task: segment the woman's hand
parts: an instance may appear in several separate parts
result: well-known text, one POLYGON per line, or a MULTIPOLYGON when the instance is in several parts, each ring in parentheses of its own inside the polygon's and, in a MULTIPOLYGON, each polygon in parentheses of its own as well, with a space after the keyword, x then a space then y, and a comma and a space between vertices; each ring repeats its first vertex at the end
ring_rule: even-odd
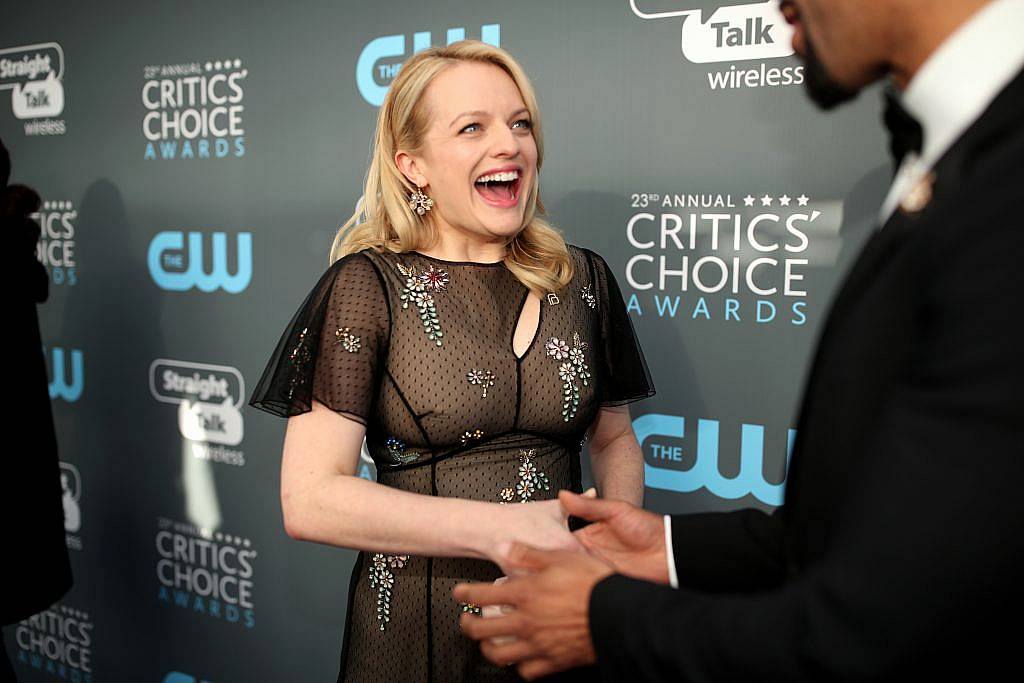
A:
MULTIPOLYGON (((501 530, 487 552, 488 558, 497 564, 508 574, 510 570, 505 566, 505 556, 512 543, 516 542, 546 550, 561 550, 579 552, 586 552, 585 548, 569 529, 567 515, 558 499, 544 501, 536 501, 501 506, 503 515, 501 530)), ((581 495, 588 498, 596 497, 596 491, 591 489, 581 495)))
POLYGON ((575 537, 592 554, 615 568, 618 573, 644 580, 664 584, 669 583, 665 529, 663 516, 623 502, 614 500, 594 500, 565 491, 560 491, 559 498, 566 514, 593 522, 574 533, 575 537))

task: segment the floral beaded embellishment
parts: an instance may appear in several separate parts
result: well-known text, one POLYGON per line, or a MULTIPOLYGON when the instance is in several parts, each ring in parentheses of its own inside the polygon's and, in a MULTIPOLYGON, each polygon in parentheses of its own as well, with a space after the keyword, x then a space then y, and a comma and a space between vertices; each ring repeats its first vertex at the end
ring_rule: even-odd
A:
POLYGON ((562 413, 564 421, 568 422, 576 413, 579 404, 580 392, 580 384, 588 386, 588 379, 592 377, 587 366, 584 353, 588 347, 588 343, 582 340, 578 332, 574 332, 572 348, 564 341, 554 337, 549 338, 545 346, 548 355, 557 361, 569 361, 560 363, 558 370, 563 383, 563 408, 562 413))
POLYGON ((468 603, 460 602, 458 603, 460 610, 464 613, 468 613, 472 614, 476 616, 482 616, 482 608, 474 603, 468 603))
POLYGON ((495 375, 489 370, 483 370, 473 369, 467 373, 467 380, 471 385, 483 387, 482 397, 486 399, 488 387, 494 386, 495 375))
POLYGON ((519 480, 514 487, 506 487, 500 492, 501 504, 508 504, 518 497, 520 502, 530 501, 536 491, 550 491, 550 483, 546 474, 539 471, 532 459, 537 449, 530 449, 520 449, 520 464, 518 470, 519 480))
POLYGON ((597 304, 595 296, 591 288, 593 285, 589 284, 582 288, 581 293, 581 297, 584 301, 591 309, 595 309, 597 304))
POLYGON ((373 565, 370 575, 370 587, 378 591, 377 602, 377 617, 379 624, 379 629, 383 632, 390 619, 392 590, 396 579, 392 569, 403 568, 409 560, 409 555, 388 555, 377 553, 373 557, 373 565))
POLYGON ((430 266, 424 274, 417 274, 415 266, 408 266, 398 263, 397 268, 406 279, 400 295, 403 309, 407 309, 411 301, 417 307, 424 330, 430 340, 434 341, 437 346, 441 346, 443 333, 439 322, 432 292, 441 292, 445 290, 449 281, 446 271, 430 266))
POLYGON ((468 430, 463 433, 460 438, 461 443, 465 444, 472 440, 477 440, 483 437, 484 433, 481 429, 475 429, 471 431, 468 430))
POLYGON ((293 367, 292 375, 289 381, 288 396, 288 400, 292 399, 295 391, 299 385, 305 381, 307 369, 312 356, 309 348, 307 336, 308 332, 308 328, 303 328, 299 334, 296 345, 289 354, 289 359, 293 367))
POLYGON ((392 459, 392 465, 396 466, 408 464, 419 459, 422 453, 405 453, 405 445, 403 441, 393 437, 389 437, 386 442, 388 452, 392 459))
POLYGON ((342 348, 351 353, 357 353, 361 347, 360 337, 351 333, 349 327, 338 328, 336 332, 337 343, 341 344, 342 348))

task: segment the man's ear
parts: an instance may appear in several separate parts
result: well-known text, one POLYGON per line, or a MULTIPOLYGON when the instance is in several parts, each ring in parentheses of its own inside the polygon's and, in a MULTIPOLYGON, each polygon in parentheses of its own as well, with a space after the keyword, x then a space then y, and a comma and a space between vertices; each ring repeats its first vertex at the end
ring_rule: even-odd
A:
POLYGON ((422 171, 422 162, 416 157, 404 151, 396 152, 394 160, 401 173, 411 182, 418 186, 423 187, 428 184, 426 177, 422 171))

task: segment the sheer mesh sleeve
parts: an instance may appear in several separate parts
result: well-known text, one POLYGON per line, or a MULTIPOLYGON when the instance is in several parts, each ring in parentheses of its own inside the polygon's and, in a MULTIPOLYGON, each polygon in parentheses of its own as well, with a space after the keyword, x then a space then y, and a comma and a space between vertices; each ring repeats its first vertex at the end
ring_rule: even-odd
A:
POLYGON ((382 277, 368 256, 360 252, 344 256, 330 266, 308 295, 288 325, 257 385, 249 402, 254 407, 285 418, 310 411, 312 399, 365 425, 372 412, 389 337, 390 321, 389 305, 382 277))
POLYGON ((654 384, 620 290, 612 270, 600 255, 590 252, 594 260, 603 352, 603 380, 600 384, 600 406, 616 406, 649 397, 656 393, 654 384))

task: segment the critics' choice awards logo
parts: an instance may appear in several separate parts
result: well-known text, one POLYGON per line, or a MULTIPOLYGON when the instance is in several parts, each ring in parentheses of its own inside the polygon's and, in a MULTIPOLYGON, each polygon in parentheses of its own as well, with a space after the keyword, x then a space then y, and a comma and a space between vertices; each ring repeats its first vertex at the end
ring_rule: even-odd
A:
MULTIPOLYGON (((784 58, 793 55, 791 40, 794 29, 785 20, 779 9, 779 0, 766 0, 754 3, 732 0, 719 0, 713 10, 693 8, 694 0, 679 0, 676 4, 684 7, 665 11, 655 11, 643 8, 652 0, 629 0, 633 15, 644 20, 682 20, 680 45, 683 56, 693 63, 701 64, 784 58)), ((773 66, 763 62, 756 65, 743 64, 731 66, 727 69, 712 69, 707 72, 708 87, 714 91, 735 89, 800 85, 804 80, 804 66, 773 66)))
POLYGON ((252 277, 252 233, 243 232, 235 234, 235 255, 234 273, 230 269, 228 255, 228 233, 214 231, 210 236, 210 257, 204 260, 204 232, 163 231, 157 234, 150 243, 147 256, 148 270, 155 283, 162 289, 170 291, 185 291, 195 288, 205 293, 221 289, 230 294, 242 292, 248 287, 252 277), (210 262, 210 271, 205 270, 205 260, 210 262))
POLYGON ((11 94, 11 106, 15 118, 24 121, 24 135, 62 135, 67 131, 64 119, 56 119, 64 110, 64 91, 63 82, 65 63, 63 50, 57 42, 47 42, 38 44, 0 49, 0 91, 9 90, 11 94))
POLYGON ((67 604, 57 603, 50 608, 18 623, 14 630, 14 637, 18 650, 14 658, 22 668, 22 673, 39 672, 58 680, 74 683, 94 683, 92 647, 94 626, 88 614, 67 604))
POLYGON ((77 279, 75 252, 75 225, 78 215, 71 201, 57 200, 59 201, 44 201, 40 211, 31 214, 31 218, 39 223, 41 229, 36 251, 38 259, 46 268, 54 285, 76 285, 77 279))
MULTIPOLYGON (((381 36, 369 41, 361 51, 356 63, 356 82, 358 90, 367 103, 379 107, 382 103, 388 87, 407 57, 432 45, 432 34, 429 30, 412 33, 410 53, 410 43, 405 35, 400 34, 381 36)), ((480 40, 494 46, 500 46, 500 24, 485 24, 480 29, 480 40)), ((465 28, 448 28, 445 34, 446 45, 467 38, 465 28)))
MULTIPOLYGON (((766 462, 766 445, 765 426, 756 424, 742 424, 739 431, 740 441, 739 468, 734 476, 722 475, 719 420, 698 419, 695 434, 687 432, 685 419, 679 416, 651 413, 634 420, 634 428, 639 443, 643 444, 645 459, 645 486, 688 494, 704 488, 715 496, 728 500, 735 500, 749 495, 766 504, 776 506, 781 505, 784 498, 785 480, 797 430, 787 429, 783 445, 781 435, 777 435, 778 447, 770 450, 779 456, 766 462)), ((726 471, 734 470, 733 466, 725 466, 726 471)))
POLYGON ((255 626, 255 609, 253 600, 254 580, 254 562, 258 552, 249 539, 203 528, 165 518, 158 518, 155 546, 157 552, 156 573, 158 584, 157 596, 158 602, 231 623, 241 624, 250 629, 255 626))
POLYGON ((244 433, 243 417, 240 410, 245 391, 243 375, 234 367, 157 358, 150 366, 150 390, 156 400, 177 405, 178 428, 194 458, 240 466, 245 464, 244 452, 230 447, 241 443, 244 433))
POLYGON ((248 73, 239 58, 212 61, 148 66, 143 67, 142 102, 145 108, 142 123, 142 131, 146 141, 143 158, 149 160, 242 158, 246 152, 243 119, 244 84, 248 73))
POLYGON ((736 197, 726 194, 706 194, 696 195, 637 193, 630 195, 630 208, 637 211, 628 218, 625 233, 631 255, 626 265, 624 292, 629 310, 641 316, 652 312, 660 318, 737 323, 806 325, 808 315, 808 294, 803 281, 813 253, 817 267, 834 261, 842 211, 840 202, 812 202, 808 196, 771 195, 736 197))
POLYGON ((62 491, 62 500, 67 548, 75 550, 82 550, 82 540, 78 534, 82 525, 80 500, 81 494, 81 476, 79 470, 72 463, 60 462, 60 476, 62 491))
POLYGON ((70 403, 79 401, 84 389, 84 360, 83 351, 76 349, 66 350, 60 347, 53 347, 48 350, 43 346, 43 354, 49 369, 51 379, 48 386, 50 400, 60 399, 70 403))

